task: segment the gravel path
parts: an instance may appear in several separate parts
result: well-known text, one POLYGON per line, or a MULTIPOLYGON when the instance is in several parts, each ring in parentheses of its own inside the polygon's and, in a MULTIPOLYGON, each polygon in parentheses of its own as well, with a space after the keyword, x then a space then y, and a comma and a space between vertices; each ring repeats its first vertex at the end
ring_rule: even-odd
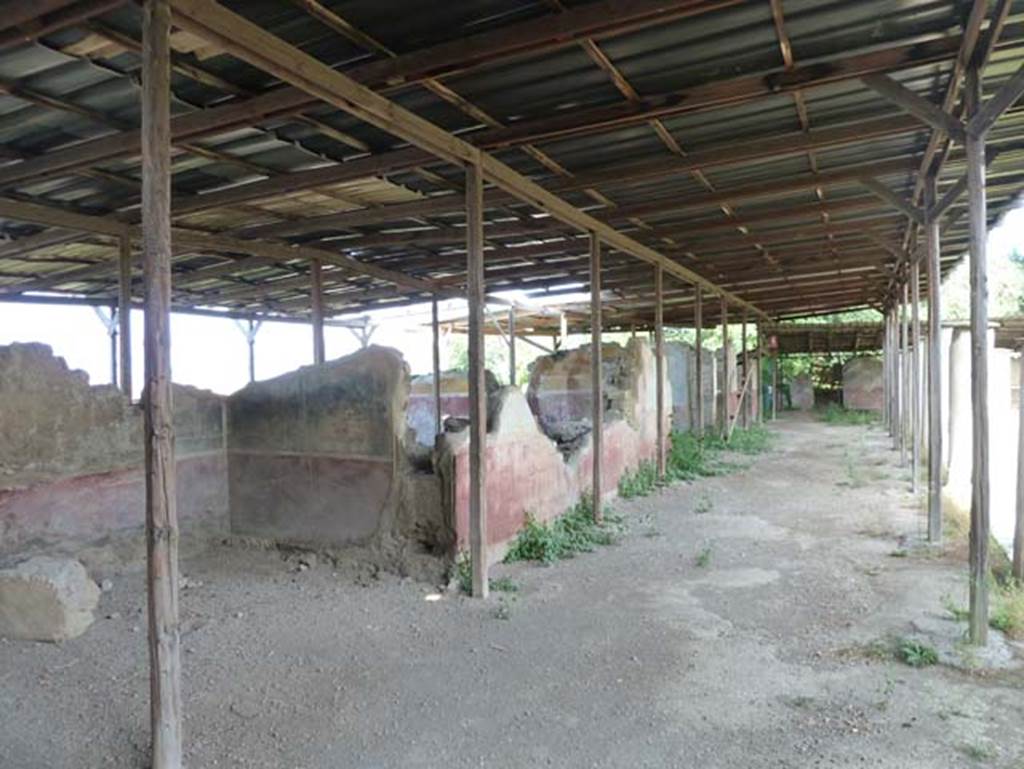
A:
MULTIPOLYGON (((955 637, 960 629, 943 615, 943 596, 964 604, 965 569, 951 558, 891 554, 922 535, 924 522, 880 430, 789 419, 778 422, 775 451, 757 458, 737 457, 745 467, 732 474, 667 489, 654 496, 616 505, 631 527, 619 544, 548 567, 525 564, 498 567, 520 587, 516 594, 479 602, 355 565, 336 567, 323 561, 302 572, 280 553, 219 547, 182 563, 188 582, 182 594, 188 768, 337 769, 341 767, 900 767, 1024 767, 1024 675, 1017 671, 966 672, 947 665, 915 669, 871 652, 878 639, 935 630, 955 637)), ((101 618, 84 637, 59 645, 0 642, 0 767, 7 769, 76 769, 147 766, 148 718, 143 573, 136 569, 111 576, 115 587, 101 599, 101 618)))

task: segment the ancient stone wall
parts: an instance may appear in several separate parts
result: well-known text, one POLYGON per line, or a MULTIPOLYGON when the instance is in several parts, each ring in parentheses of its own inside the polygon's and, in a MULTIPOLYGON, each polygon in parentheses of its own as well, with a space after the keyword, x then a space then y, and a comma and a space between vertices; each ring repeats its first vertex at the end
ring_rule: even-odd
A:
POLYGON ((373 347, 318 366, 308 366, 273 379, 252 384, 228 398, 228 469, 231 531, 237 534, 314 546, 381 545, 406 525, 428 539, 436 534, 436 525, 403 516, 403 505, 416 499, 403 486, 411 477, 403 446, 409 390, 409 371, 399 352, 386 348, 373 347))
POLYGON ((843 366, 842 376, 843 386, 843 404, 847 409, 869 410, 881 413, 883 403, 882 380, 882 361, 876 357, 856 357, 848 360, 843 366))
MULTIPOLYGON (((665 346, 667 373, 673 392, 672 424, 674 429, 686 431, 691 430, 696 426, 697 393, 696 378, 696 350, 691 344, 683 342, 667 342, 665 346)), ((717 411, 718 386, 721 379, 721 367, 720 356, 705 347, 702 351, 703 417, 705 430, 714 428, 717 411)))
MULTIPOLYGON (((590 348, 582 348, 537 359, 533 367, 527 396, 515 388, 503 387, 492 400, 486 446, 487 539, 492 560, 500 558, 508 543, 522 527, 528 515, 544 522, 563 513, 591 488, 592 479, 592 448, 590 423, 590 348)), ((657 431, 655 360, 646 342, 634 338, 625 348, 612 344, 603 345, 606 410, 603 450, 603 496, 614 495, 622 473, 656 457, 657 431)), ((441 475, 445 510, 455 531, 457 550, 468 546, 468 434, 464 431, 442 435, 435 462, 441 475)), ((673 393, 671 384, 666 380, 666 437, 669 432, 673 393)))
MULTIPOLYGON (((143 426, 141 410, 110 385, 90 386, 86 373, 72 370, 44 344, 15 344, 0 348, 0 554, 36 548, 62 549, 70 544, 93 542, 122 533, 137 533, 144 525, 143 426)), ((178 511, 184 533, 227 530, 226 464, 223 427, 223 399, 213 393, 174 385, 173 393, 178 483, 178 511)))

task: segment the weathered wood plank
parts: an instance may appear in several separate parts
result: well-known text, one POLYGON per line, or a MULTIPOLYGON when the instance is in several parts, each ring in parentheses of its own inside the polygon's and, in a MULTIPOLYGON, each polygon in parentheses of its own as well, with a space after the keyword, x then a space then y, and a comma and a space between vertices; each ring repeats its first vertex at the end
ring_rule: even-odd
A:
POLYGON ((475 597, 486 598, 489 592, 488 569, 486 474, 486 437, 487 415, 484 350, 485 296, 483 241, 483 174, 478 165, 471 164, 466 167, 466 222, 468 324, 469 390, 469 509, 472 592, 475 597))
POLYGON ((170 144, 169 121, 170 74, 169 42, 170 16, 167 0, 147 0, 144 8, 143 29, 142 146, 143 252, 144 256, 146 384, 144 402, 147 568, 150 675, 150 705, 153 769, 180 769, 182 761, 182 710, 178 607, 178 532, 176 502, 176 483, 170 346, 171 242, 170 211, 170 144))

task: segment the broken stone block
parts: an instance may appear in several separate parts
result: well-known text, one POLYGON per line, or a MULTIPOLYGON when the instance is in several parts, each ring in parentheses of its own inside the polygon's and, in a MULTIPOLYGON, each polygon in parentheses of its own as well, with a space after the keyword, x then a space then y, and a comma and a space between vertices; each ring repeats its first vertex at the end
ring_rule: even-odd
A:
POLYGON ((72 559, 37 556, 23 562, 12 568, 0 570, 0 636, 13 639, 48 641, 61 641, 79 636, 92 624, 100 593, 99 587, 90 579, 81 563, 72 559))

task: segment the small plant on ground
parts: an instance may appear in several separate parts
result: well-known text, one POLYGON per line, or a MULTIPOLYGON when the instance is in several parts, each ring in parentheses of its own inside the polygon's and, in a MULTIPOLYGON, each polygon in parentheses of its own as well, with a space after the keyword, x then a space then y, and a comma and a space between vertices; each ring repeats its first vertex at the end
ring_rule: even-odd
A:
POLYGON ((513 607, 516 599, 514 595, 501 595, 499 602, 494 611, 494 618, 502 620, 511 620, 513 607))
MULTIPOLYGON (((472 569, 470 555, 463 551, 457 558, 455 564, 455 576, 461 591, 468 595, 472 594, 472 569)), ((492 592, 513 593, 518 592, 518 584, 508 577, 489 579, 489 587, 492 592)))
POLYGON ((709 546, 705 546, 698 554, 695 560, 696 567, 705 568, 710 565, 712 556, 712 548, 709 546))
POLYGON ((937 664, 939 660, 936 650, 932 647, 912 639, 898 639, 896 647, 896 657, 912 667, 919 668, 937 664))
POLYGON ((648 461, 642 461, 634 471, 627 471, 619 478, 618 491, 620 497, 627 499, 646 496, 652 493, 658 487, 657 468, 653 463, 648 461))
POLYGON ((702 490, 697 499, 694 506, 694 512, 697 514, 704 514, 710 512, 714 506, 714 501, 707 490, 702 490))
POLYGON ((1024 585, 1012 582, 1005 585, 997 586, 993 593, 993 603, 989 621, 990 626, 1003 632, 1012 638, 1019 639, 1024 637, 1024 585))
POLYGON ((606 511, 600 522, 594 520, 592 503, 589 496, 584 496, 577 504, 563 515, 543 524, 528 514, 526 523, 507 553, 505 561, 510 562, 529 560, 550 563, 583 552, 591 552, 598 546, 612 544, 624 528, 621 518, 606 511))
POLYGON ((950 594, 944 594, 941 598, 941 602, 943 607, 951 616, 956 621, 966 621, 969 617, 969 612, 965 607, 958 605, 950 594))
POLYGON ((517 593, 519 590, 519 586, 515 581, 508 577, 501 577, 489 580, 489 586, 491 591, 505 593, 517 593))
POLYGON ((766 427, 755 425, 745 429, 741 428, 735 429, 724 447, 728 450, 745 454, 758 454, 766 452, 770 447, 772 434, 766 427))
POLYGON ((825 409, 820 412, 820 418, 827 423, 832 424, 855 425, 869 425, 874 423, 878 420, 878 416, 875 412, 867 410, 849 409, 835 403, 831 403, 825 409))
POLYGON ((970 758, 976 761, 987 761, 996 757, 996 752, 994 748, 991 744, 985 742, 975 741, 976 742, 965 743, 960 746, 961 751, 970 758))

